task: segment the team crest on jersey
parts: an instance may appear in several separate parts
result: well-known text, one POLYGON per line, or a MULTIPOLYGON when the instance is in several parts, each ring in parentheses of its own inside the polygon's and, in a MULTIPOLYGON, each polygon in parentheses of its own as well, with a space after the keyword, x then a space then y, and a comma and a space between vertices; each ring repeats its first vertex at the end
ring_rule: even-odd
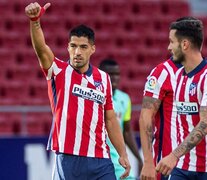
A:
POLYGON ((73 95, 80 97, 84 99, 87 99, 95 102, 100 104, 104 104, 105 100, 105 97, 103 93, 97 90, 86 87, 81 86, 76 84, 74 84, 72 92, 73 95))
POLYGON ((196 90, 197 84, 195 83, 191 83, 189 89, 189 93, 192 97, 196 92, 196 90))
POLYGON ((96 88, 97 89, 101 91, 103 91, 103 85, 101 81, 94 81, 94 84, 96 88))
POLYGON ((149 77, 149 78, 146 85, 146 89, 151 91, 155 89, 157 82, 157 78, 153 76, 149 77))

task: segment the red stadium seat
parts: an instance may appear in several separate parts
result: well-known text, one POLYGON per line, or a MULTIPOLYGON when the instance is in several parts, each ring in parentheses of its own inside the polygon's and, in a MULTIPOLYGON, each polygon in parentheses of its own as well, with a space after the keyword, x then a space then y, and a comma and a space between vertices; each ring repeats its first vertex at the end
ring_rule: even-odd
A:
POLYGON ((38 135, 39 136, 45 135, 49 135, 50 128, 52 123, 52 116, 50 112, 36 112, 31 113, 27 113, 25 117, 25 122, 26 126, 25 127, 25 133, 30 136, 38 135))
POLYGON ((0 133, 1 137, 3 135, 20 135, 21 133, 21 129, 22 121, 21 123, 22 118, 22 114, 20 113, 8 112, 4 112, 6 113, 1 112, 0 115, 0 133))
POLYGON ((17 43, 19 47, 20 45, 20 47, 25 45, 24 43, 24 39, 19 33, 14 31, 8 32, 2 31, 1 33, 1 37, 0 41, 1 41, 3 47, 11 48, 15 48, 17 45, 17 43))
POLYGON ((1 62, 0 71, 4 71, 4 68, 9 66, 15 64, 15 54, 10 52, 12 51, 8 48, 7 49, 4 45, 4 48, 0 48, 0 52, 1 62))
POLYGON ((160 14, 161 14, 161 9, 160 5, 158 1, 148 1, 142 0, 138 1, 134 0, 131 3, 131 12, 135 15, 145 15, 149 17, 150 19, 152 16, 156 16, 160 14))
POLYGON ((28 113, 26 117, 26 131, 27 135, 32 136, 37 135, 41 136, 39 135, 44 135, 45 133, 43 123, 39 117, 38 115, 34 115, 33 113, 31 114, 32 113, 28 113))
POLYGON ((190 11, 189 3, 187 1, 183 0, 182 1, 178 0, 173 0, 175 1, 163 1, 159 2, 161 3, 160 5, 162 9, 163 16, 168 15, 177 15, 179 17, 185 16, 189 15, 190 11))

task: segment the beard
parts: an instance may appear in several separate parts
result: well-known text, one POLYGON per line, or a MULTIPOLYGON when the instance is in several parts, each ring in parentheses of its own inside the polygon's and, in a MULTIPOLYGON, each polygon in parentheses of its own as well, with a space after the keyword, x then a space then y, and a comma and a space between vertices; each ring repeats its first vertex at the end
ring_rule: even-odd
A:
POLYGON ((180 46, 179 47, 175 53, 174 52, 173 58, 174 62, 178 64, 182 64, 184 62, 185 58, 185 54, 183 54, 183 53, 180 46))
POLYGON ((180 55, 176 57, 178 58, 174 58, 174 62, 178 64, 182 64, 183 63, 185 59, 185 55, 183 54, 178 54, 180 55))

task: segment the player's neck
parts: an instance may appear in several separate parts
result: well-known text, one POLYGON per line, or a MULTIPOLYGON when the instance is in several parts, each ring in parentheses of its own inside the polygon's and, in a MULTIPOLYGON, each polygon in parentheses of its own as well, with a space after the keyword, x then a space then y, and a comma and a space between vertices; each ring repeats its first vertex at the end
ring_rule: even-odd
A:
POLYGON ((195 69, 198 65, 202 62, 203 58, 200 52, 196 52, 192 53, 188 55, 187 54, 184 62, 183 65, 185 69, 185 72, 188 73, 195 69))

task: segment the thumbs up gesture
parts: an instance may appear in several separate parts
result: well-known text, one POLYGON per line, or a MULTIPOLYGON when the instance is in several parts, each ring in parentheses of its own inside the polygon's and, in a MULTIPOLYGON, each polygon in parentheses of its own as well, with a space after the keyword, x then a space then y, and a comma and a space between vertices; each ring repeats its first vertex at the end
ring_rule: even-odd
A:
POLYGON ((44 14, 44 13, 51 5, 51 3, 46 3, 42 8, 36 1, 35 3, 31 3, 27 6, 25 8, 25 14, 31 19, 29 20, 36 21, 44 14))

